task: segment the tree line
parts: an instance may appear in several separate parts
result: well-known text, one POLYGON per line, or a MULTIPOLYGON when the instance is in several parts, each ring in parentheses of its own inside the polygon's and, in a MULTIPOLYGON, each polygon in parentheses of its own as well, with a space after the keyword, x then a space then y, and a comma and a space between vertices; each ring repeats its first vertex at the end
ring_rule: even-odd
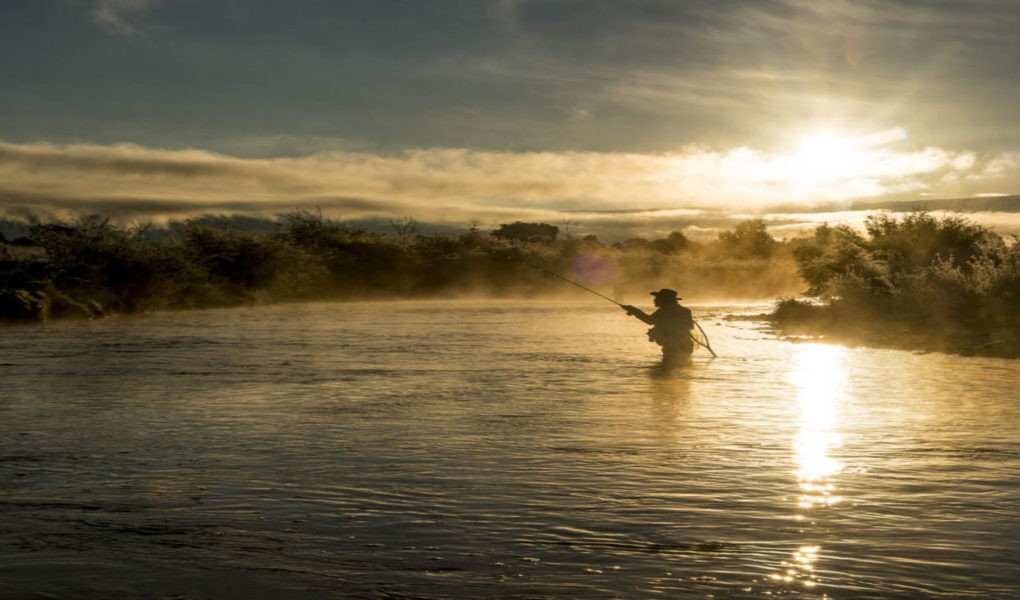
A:
POLYGON ((678 231, 658 239, 632 238, 608 245, 592 236, 561 235, 558 226, 542 223, 512 222, 487 232, 473 226, 453 235, 422 235, 413 219, 391 222, 393 233, 375 233, 306 210, 277 215, 270 232, 241 229, 210 219, 197 218, 158 228, 148 225, 122 226, 96 215, 69 222, 37 222, 24 225, 24 235, 0 243, 0 318, 8 320, 42 320, 61 317, 91 317, 156 310, 227 306, 263 302, 338 299, 418 298, 476 294, 525 297, 578 291, 528 265, 540 266, 621 297, 638 294, 646 299, 648 290, 666 286, 690 290, 705 298, 739 297, 764 299, 795 292, 800 285, 788 247, 769 236, 763 221, 745 222, 708 243, 695 243, 678 231))

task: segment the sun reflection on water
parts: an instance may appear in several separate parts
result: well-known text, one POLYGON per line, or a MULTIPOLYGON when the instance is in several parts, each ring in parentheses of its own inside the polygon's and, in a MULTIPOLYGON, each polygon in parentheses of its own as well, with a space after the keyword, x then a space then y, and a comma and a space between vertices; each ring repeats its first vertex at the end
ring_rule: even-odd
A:
MULTIPOLYGON (((798 347, 791 369, 786 379, 796 387, 800 421, 793 444, 799 493, 797 497, 797 520, 806 520, 812 517, 812 512, 838 504, 843 499, 838 495, 834 478, 844 467, 831 452, 841 445, 842 437, 838 430, 838 405, 847 383, 847 377, 843 363, 846 349, 816 343, 798 347)), ((797 583, 809 588, 816 586, 819 581, 814 569, 822 547, 818 545, 810 544, 798 547, 790 560, 783 563, 784 571, 770 576, 775 581, 797 583)))

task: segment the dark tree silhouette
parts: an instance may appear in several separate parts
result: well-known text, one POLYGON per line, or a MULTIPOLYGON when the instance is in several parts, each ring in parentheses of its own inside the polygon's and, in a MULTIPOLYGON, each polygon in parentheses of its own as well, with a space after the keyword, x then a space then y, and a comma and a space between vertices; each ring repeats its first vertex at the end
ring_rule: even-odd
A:
POLYGON ((553 225, 542 223, 528 223, 517 221, 510 224, 501 224, 499 228, 491 233, 494 237, 508 241, 527 242, 552 242, 556 240, 559 232, 559 228, 553 225))

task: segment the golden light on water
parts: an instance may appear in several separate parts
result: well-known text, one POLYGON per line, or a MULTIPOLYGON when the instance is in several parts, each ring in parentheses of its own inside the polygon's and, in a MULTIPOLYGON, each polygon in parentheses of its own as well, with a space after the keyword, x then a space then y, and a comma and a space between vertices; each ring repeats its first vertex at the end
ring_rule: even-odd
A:
MULTIPOLYGON (((830 507, 840 502, 834 478, 844 467, 831 453, 841 445, 841 435, 838 430, 839 404, 847 383, 847 375, 844 367, 845 349, 821 344, 809 344, 798 346, 791 370, 787 374, 787 381, 795 386, 799 415, 799 425, 793 443, 798 489, 797 504, 799 521, 808 520, 813 510, 830 507)), ((770 576, 775 582, 792 583, 797 582, 806 587, 815 587, 819 581, 814 569, 821 550, 820 545, 806 544, 797 548, 791 559, 782 564, 784 571, 770 576)))
POLYGON ((797 388, 797 401, 800 413, 800 425, 794 443, 798 479, 802 493, 799 504, 807 509, 819 503, 831 504, 839 500, 831 494, 835 489, 829 479, 843 468, 841 463, 830 455, 830 451, 840 445, 841 437, 837 429, 837 401, 846 383, 846 375, 842 368, 843 348, 813 344, 800 348, 787 379, 797 388))
POLYGON ((785 572, 772 574, 770 577, 773 581, 787 583, 798 581, 810 589, 818 584, 818 579, 814 572, 820 549, 819 545, 802 545, 794 552, 792 560, 782 563, 785 572))

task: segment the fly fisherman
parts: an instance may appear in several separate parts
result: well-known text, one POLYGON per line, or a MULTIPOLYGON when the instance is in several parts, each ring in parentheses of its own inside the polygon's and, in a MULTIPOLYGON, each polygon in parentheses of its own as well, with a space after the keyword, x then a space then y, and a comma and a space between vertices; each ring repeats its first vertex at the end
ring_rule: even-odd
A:
POLYGON ((688 358, 693 351, 694 345, 691 334, 694 324, 691 311, 678 303, 679 298, 676 291, 669 289, 662 289, 651 293, 657 310, 650 315, 633 306, 620 305, 627 313, 652 326, 648 331, 649 340, 658 344, 662 347, 663 364, 673 364, 678 361, 688 358))

